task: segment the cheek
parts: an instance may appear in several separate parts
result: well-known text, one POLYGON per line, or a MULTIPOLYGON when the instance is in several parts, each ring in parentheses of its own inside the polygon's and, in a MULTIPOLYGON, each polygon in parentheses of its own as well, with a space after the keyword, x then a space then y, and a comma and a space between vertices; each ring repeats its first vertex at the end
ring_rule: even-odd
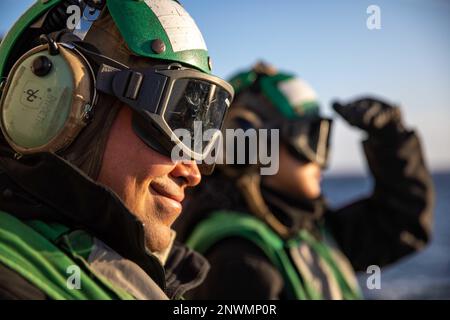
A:
POLYGON ((162 176, 168 173, 172 169, 173 165, 169 158, 167 158, 154 151, 144 144, 140 138, 136 136, 131 126, 132 112, 127 108, 123 108, 119 114, 117 120, 112 127, 104 155, 102 167, 108 172, 108 175, 120 177, 122 179, 129 177, 133 177, 136 182, 139 183, 150 180, 154 177, 162 176))
POLYGON ((320 181, 320 177, 316 169, 308 168, 310 167, 306 166, 298 169, 295 175, 297 182, 296 188, 300 194, 309 198, 315 198, 319 196, 321 191, 320 181))
POLYGON ((133 144, 128 143, 126 150, 114 147, 108 149, 105 153, 105 159, 110 159, 111 161, 105 160, 100 171, 99 181, 109 187, 131 208, 144 205, 143 203, 148 200, 148 187, 153 179, 164 176, 172 169, 173 165, 165 163, 160 156, 145 146, 142 148, 133 144))
POLYGON ((289 192, 296 195, 308 195, 320 192, 320 176, 317 175, 317 171, 309 164, 301 164, 285 150, 285 152, 280 153, 280 169, 279 173, 281 181, 285 184, 285 189, 289 192))
POLYGON ((291 185, 292 190, 296 190, 296 193, 303 193, 305 188, 305 187, 308 183, 309 178, 301 168, 297 167, 292 171, 291 176, 289 180, 291 185))
POLYGON ((298 180, 301 178, 302 174, 301 168, 299 163, 289 154, 287 150, 283 149, 283 150, 280 154, 280 172, 279 170, 280 177, 285 183, 292 186, 298 184, 298 180))

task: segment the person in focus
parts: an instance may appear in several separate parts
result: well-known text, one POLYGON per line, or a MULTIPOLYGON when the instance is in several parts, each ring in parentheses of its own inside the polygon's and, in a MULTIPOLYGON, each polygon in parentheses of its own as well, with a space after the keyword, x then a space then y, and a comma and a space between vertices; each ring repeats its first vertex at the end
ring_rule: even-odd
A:
POLYGON ((127 1, 123 0, 91 1, 54 0, 37 2, 21 16, 4 38, 0 47, 1 100, 0 105, 1 132, 0 137, 0 299, 178 299, 202 282, 209 268, 207 262, 198 254, 174 241, 175 233, 171 227, 181 212, 185 190, 199 184, 202 174, 212 168, 198 166, 196 161, 204 156, 205 150, 194 150, 187 144, 175 139, 173 132, 179 128, 192 132, 194 120, 216 129, 221 129, 223 116, 233 98, 233 88, 225 81, 211 75, 211 61, 202 36, 195 23, 177 0, 127 1), (173 161, 170 153, 176 145, 189 156, 189 161, 173 161), (82 14, 78 22, 70 24, 73 5, 78 5, 82 14))

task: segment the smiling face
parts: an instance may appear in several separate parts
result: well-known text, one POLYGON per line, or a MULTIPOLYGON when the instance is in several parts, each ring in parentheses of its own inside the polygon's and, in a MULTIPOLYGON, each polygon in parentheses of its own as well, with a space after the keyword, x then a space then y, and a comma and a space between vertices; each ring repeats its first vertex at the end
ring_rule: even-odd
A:
POLYGON ((135 133, 132 128, 132 111, 127 107, 122 107, 110 131, 99 175, 98 181, 112 189, 122 200, 128 208, 144 225, 147 248, 152 251, 162 251, 171 243, 171 226, 181 212, 185 189, 199 184, 201 175, 195 162, 172 162, 170 158, 164 156, 145 145, 135 133))

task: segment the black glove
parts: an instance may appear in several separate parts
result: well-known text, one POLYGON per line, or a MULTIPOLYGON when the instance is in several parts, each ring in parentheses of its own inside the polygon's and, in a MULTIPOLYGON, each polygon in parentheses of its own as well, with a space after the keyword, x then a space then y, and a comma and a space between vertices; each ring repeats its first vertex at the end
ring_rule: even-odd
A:
POLYGON ((371 138, 386 139, 398 137, 407 131, 403 125, 402 117, 400 108, 376 99, 365 97, 346 104, 342 104, 335 101, 332 105, 333 109, 351 125, 359 128, 367 132, 371 138))

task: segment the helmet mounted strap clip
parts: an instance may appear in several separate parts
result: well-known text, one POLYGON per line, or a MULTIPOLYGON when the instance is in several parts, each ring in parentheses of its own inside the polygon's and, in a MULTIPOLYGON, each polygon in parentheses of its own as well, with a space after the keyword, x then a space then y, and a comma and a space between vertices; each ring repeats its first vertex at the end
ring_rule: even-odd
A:
POLYGON ((97 80, 96 89, 102 92, 116 97, 136 111, 141 110, 152 113, 156 113, 161 98, 160 94, 154 95, 155 92, 163 93, 162 92, 167 80, 166 76, 156 74, 153 69, 149 70, 137 71, 129 69, 122 70, 102 63, 97 74, 97 80))
POLYGON ((50 36, 46 34, 41 34, 43 35, 40 35, 39 39, 42 45, 43 44, 47 44, 48 46, 48 51, 50 55, 55 55, 59 54, 59 47, 55 40, 50 36))

